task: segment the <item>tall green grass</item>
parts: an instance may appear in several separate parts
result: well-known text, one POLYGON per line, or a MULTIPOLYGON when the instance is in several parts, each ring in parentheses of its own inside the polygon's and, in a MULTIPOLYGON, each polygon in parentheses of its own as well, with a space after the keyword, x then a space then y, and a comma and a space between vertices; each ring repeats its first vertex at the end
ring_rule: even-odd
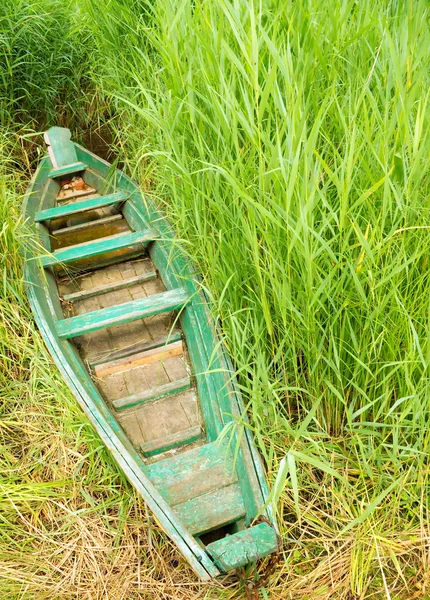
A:
POLYGON ((7 130, 15 130, 19 126, 29 129, 42 130, 56 123, 72 128, 88 126, 91 122, 98 118, 102 102, 91 77, 92 53, 94 49, 94 42, 78 3, 73 0, 3 0, 0 5, 0 127, 7 130))
POLYGON ((316 564, 327 575, 326 543, 336 555, 345 543, 347 558, 338 577, 356 598, 379 592, 387 597, 414 581, 421 571, 408 552, 398 554, 394 547, 412 532, 428 530, 429 368, 429 167, 429 10, 427 2, 290 2, 215 1, 195 2, 171 0, 124 2, 110 0, 105 11, 95 0, 88 4, 98 42, 104 89, 117 104, 121 124, 118 133, 131 169, 143 184, 155 182, 155 193, 179 231, 189 242, 187 248, 202 272, 220 314, 227 343, 237 365, 251 418, 270 470, 276 470, 277 460, 289 451, 291 472, 280 505, 291 563, 305 561, 309 579, 316 564))

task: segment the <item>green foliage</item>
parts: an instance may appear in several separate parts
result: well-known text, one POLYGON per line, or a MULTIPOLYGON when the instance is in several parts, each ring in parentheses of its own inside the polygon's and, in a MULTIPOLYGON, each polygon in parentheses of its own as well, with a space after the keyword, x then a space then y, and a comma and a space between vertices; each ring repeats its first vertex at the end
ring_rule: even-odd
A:
POLYGON ((8 127, 18 122, 24 125, 32 124, 42 129, 54 124, 75 125, 78 119, 81 126, 87 123, 92 109, 94 89, 90 76, 92 50, 94 46, 92 36, 85 24, 78 3, 72 0, 5 0, 0 3, 0 127, 8 127))

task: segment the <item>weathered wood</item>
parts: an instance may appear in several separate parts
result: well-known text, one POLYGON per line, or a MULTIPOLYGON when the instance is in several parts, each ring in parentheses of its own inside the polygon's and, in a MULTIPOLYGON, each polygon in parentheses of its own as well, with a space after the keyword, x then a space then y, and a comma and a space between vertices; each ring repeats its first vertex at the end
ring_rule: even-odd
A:
POLYGON ((178 288, 147 298, 137 300, 62 320, 56 321, 56 330, 60 338, 67 339, 102 329, 163 313, 183 308, 188 299, 188 294, 183 288, 178 288))
POLYGON ((206 546, 206 550, 220 568, 225 572, 243 567, 250 563, 258 560, 276 551, 278 545, 277 534, 274 528, 265 522, 252 527, 211 543, 206 546))
POLYGON ((147 474, 156 487, 171 506, 179 504, 206 493, 212 490, 225 487, 237 481, 237 475, 234 468, 233 453, 224 439, 221 443, 215 442, 198 447, 188 451, 148 465, 147 474))
POLYGON ((70 129, 54 126, 44 133, 44 139, 47 145, 49 155, 53 168, 55 169, 79 162, 78 159, 75 146, 71 139, 71 134, 70 129))
POLYGON ((152 229, 130 233, 123 233, 93 241, 87 242, 55 251, 50 255, 46 255, 39 257, 43 266, 47 267, 59 264, 65 264, 111 252, 129 248, 131 246, 138 244, 147 244, 154 240, 157 236, 157 232, 152 229))
POLYGON ((106 253, 102 256, 98 255, 80 259, 70 264, 59 263, 53 267, 55 272, 62 276, 66 273, 70 276, 76 276, 83 273, 94 272, 106 267, 120 264, 133 259, 142 257, 146 244, 144 245, 140 244, 106 253))
POLYGON ((113 361, 131 356, 131 355, 161 347, 182 340, 182 335, 180 331, 174 330, 167 336, 153 340, 140 342, 131 345, 118 350, 113 351, 106 354, 94 361, 91 361, 91 367, 94 367, 105 364, 104 363, 113 361))
POLYGON ((58 177, 62 177, 80 172, 86 170, 88 166, 86 163, 78 162, 71 164, 51 170, 48 175, 49 178, 53 179, 58 177))
POLYGON ((67 217, 88 211, 118 204, 125 201, 128 197, 126 193, 122 192, 117 192, 112 194, 91 199, 78 201, 48 209, 38 212, 35 217, 35 222, 41 222, 62 217, 67 217))
MULTIPOLYGON (((115 417, 121 425, 126 427, 127 433, 130 423, 137 422, 141 429, 141 434, 138 439, 133 439, 133 443, 138 447, 145 443, 164 438, 180 431, 184 431, 192 427, 201 426, 201 422, 199 417, 196 413, 191 421, 184 412, 183 407, 184 404, 193 404, 197 405, 198 401, 194 389, 190 389, 177 395, 164 398, 154 403, 145 404, 123 411, 119 411, 115 413, 115 417)), ((190 446, 176 449, 175 455, 188 451, 190 446)), ((155 462, 161 458, 158 456, 151 458, 151 462, 155 462)), ((127 374, 118 376, 126 380, 127 374)), ((104 384, 111 377, 109 377, 100 382, 104 384)), ((142 370, 148 372, 148 367, 142 367, 142 370)), ((137 386, 138 381, 134 380, 137 386)), ((113 378, 118 377, 114 374, 113 378)))
POLYGON ((157 273, 153 271, 151 272, 124 280, 116 281, 102 286, 98 286, 87 290, 82 290, 74 293, 66 294, 62 297, 66 301, 76 302, 90 297, 124 289, 153 279, 157 277, 157 273))
POLYGON ((57 196, 57 204, 65 203, 69 202, 78 198, 82 198, 91 195, 98 196, 98 195, 95 189, 91 187, 86 188, 88 189, 78 190, 74 190, 71 188, 67 189, 61 188, 57 196))
POLYGON ((131 233, 130 227, 121 214, 112 216, 120 218, 104 223, 98 224, 96 220, 89 221, 87 227, 83 227, 73 232, 65 232, 59 235, 51 235, 51 252, 68 247, 97 240, 103 238, 109 237, 123 233, 131 233))
MULTIPOLYGON (((114 418, 89 377, 84 365, 70 343, 60 341, 55 335, 50 303, 54 299, 51 295, 53 290, 47 288, 45 273, 40 270, 34 261, 30 261, 31 251, 26 248, 25 279, 28 283, 28 295, 38 326, 57 365, 72 391, 116 462, 156 516, 162 527, 180 550, 198 575, 206 580, 220 573, 213 562, 176 517, 146 476, 144 463, 114 418)), ((32 195, 46 179, 46 160, 38 170, 26 198, 23 209, 24 215, 32 215, 33 208, 32 195)))
POLYGON ((187 376, 187 372, 186 361, 187 355, 181 355, 169 357, 163 360, 163 365, 166 372, 168 376, 171 381, 181 379, 187 376))
POLYGON ((105 376, 123 372, 145 365, 161 361, 173 356, 183 355, 183 346, 182 339, 163 346, 156 346, 142 352, 127 356, 123 358, 95 365, 94 370, 96 377, 105 377, 105 376))
POLYGON ((171 382, 154 389, 142 392, 113 401, 113 405, 116 410, 121 410, 133 407, 142 404, 156 401, 166 397, 172 395, 182 392, 190 388, 191 382, 190 378, 188 377, 183 379, 171 382))
POLYGON ((67 234, 73 234, 89 228, 97 227, 115 222, 123 219, 122 214, 116 214, 114 215, 110 215, 106 217, 93 219, 85 222, 74 225, 62 227, 51 231, 51 235, 55 236, 67 234))
POLYGON ((170 435, 168 436, 147 442, 141 445, 141 450, 145 457, 153 456, 184 445, 197 441, 202 435, 201 426, 196 426, 170 435))
POLYGON ((234 523, 246 515, 239 484, 235 483, 234 484, 211 491, 207 493, 194 497, 187 501, 176 505, 173 508, 175 513, 193 535, 199 535, 228 524, 234 523))

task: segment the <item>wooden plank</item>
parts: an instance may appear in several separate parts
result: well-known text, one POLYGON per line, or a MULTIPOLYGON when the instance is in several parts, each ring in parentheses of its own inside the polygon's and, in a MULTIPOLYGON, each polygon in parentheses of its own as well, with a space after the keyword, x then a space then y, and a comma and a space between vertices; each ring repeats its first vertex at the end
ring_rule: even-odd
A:
POLYGON ((56 321, 56 330, 60 338, 67 339, 102 329, 114 326, 155 315, 183 308, 189 297, 187 292, 181 288, 177 288, 148 298, 144 298, 81 315, 67 319, 56 321))
POLYGON ((121 410, 133 407, 138 405, 156 401, 166 397, 172 395, 182 392, 190 388, 191 382, 190 378, 187 377, 180 380, 170 382, 157 388, 149 390, 116 400, 113 401, 113 405, 117 410, 121 410))
POLYGON ((55 169, 78 162, 78 159, 75 146, 71 139, 71 133, 69 129, 55 126, 44 133, 44 139, 48 148, 48 152, 53 168, 55 169))
POLYGON ((123 192, 118 192, 108 195, 81 201, 65 204, 41 211, 36 214, 35 219, 36 222, 41 222, 62 217, 67 217, 88 211, 114 205, 123 202, 127 199, 128 195, 123 192))
MULTIPOLYGON (((131 233, 130 227, 124 218, 120 215, 113 215, 120 218, 107 223, 97 224, 97 220, 93 221, 89 221, 90 226, 88 227, 82 228, 77 231, 69 232, 55 236, 51 234, 51 252, 68 247, 83 243, 85 243, 108 237, 122 233, 131 233)), ((89 215, 91 213, 85 213, 89 215)))
POLYGON ((181 356, 176 356, 170 357, 164 360, 163 363, 164 368, 171 382, 172 381, 181 379, 187 376, 187 367, 184 354, 181 356))
POLYGON ((70 201, 78 198, 82 198, 86 196, 93 195, 97 194, 97 190, 91 187, 83 190, 74 190, 71 188, 65 190, 63 186, 60 190, 57 196, 57 203, 66 203, 70 201))
POLYGON ((243 567, 252 562, 254 562, 276 551, 278 547, 278 541, 277 534, 274 528, 267 523, 261 523, 252 527, 211 543, 206 546, 206 550, 220 568, 225 572, 243 567))
POLYGON ((66 234, 66 235, 90 228, 108 224, 112 222, 118 221, 123 219, 123 214, 114 214, 106 217, 100 218, 95 219, 74 225, 64 227, 51 231, 51 236, 56 236, 66 234))
POLYGON ((245 510, 239 485, 235 483, 228 486, 217 489, 193 498, 185 502, 178 504, 173 507, 174 512, 192 535, 199 535, 220 527, 237 521, 245 515, 245 510))
POLYGON ((196 426, 191 428, 151 441, 141 445, 141 450, 146 457, 153 456, 184 445, 197 441, 202 435, 202 431, 200 426, 196 426))
MULTIPOLYGON (((182 394, 179 398, 179 402, 182 410, 188 420, 191 427, 201 422, 201 417, 199 408, 200 404, 199 400, 196 394, 182 394)), ((164 365, 165 368, 165 362, 164 365)))
POLYGON ((50 255, 45 255, 40 257, 43 266, 46 267, 73 262, 81 259, 85 259, 107 253, 124 249, 137 244, 147 244, 154 240, 157 236, 157 232, 151 228, 146 230, 130 233, 123 233, 93 241, 87 242, 55 251, 50 255))
POLYGON ((83 171, 87 169, 88 165, 82 162, 76 162, 56 169, 52 169, 47 176, 52 179, 69 175, 83 171))
POLYGON ((119 359, 94 366, 94 372, 97 377, 104 377, 111 374, 123 372, 149 364, 161 361, 173 356, 183 355, 183 346, 182 339, 167 345, 157 346, 143 352, 141 352, 119 359))
POLYGON ((87 290, 82 290, 74 293, 66 294, 62 297, 66 301, 71 301, 76 302, 94 296, 120 290, 126 288, 148 281, 157 277, 157 272, 150 272, 124 280, 120 280, 109 284, 95 287, 87 290))
POLYGON ((107 362, 113 361, 131 356, 131 355, 161 347, 182 340, 182 335, 180 331, 174 330, 166 337, 162 337, 155 340, 140 342, 131 345, 118 350, 116 350, 105 355, 101 358, 91 362, 91 366, 94 367, 101 365, 107 362))
POLYGON ((220 442, 215 442, 198 447, 188 451, 148 465, 147 474, 166 501, 172 506, 188 501, 192 498, 206 493, 212 490, 228 486, 237 481, 237 475, 233 466, 233 454, 225 439, 220 442))
POLYGON ((87 259, 81 259, 70 265, 63 265, 60 263, 54 267, 55 271, 62 276, 66 274, 69 276, 76 276, 85 272, 93 272, 100 269, 122 263, 137 258, 141 258, 144 251, 145 246, 136 245, 131 247, 110 252, 102 256, 94 256, 87 259))

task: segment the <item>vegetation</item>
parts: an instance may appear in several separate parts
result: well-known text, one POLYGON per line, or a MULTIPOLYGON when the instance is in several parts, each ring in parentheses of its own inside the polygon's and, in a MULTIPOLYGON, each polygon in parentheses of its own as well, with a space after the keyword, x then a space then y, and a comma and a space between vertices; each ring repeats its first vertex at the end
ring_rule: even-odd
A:
POLYGON ((266 462, 283 535, 285 557, 265 594, 272 598, 430 598, 429 537, 429 232, 429 15, 427 2, 279 1, 89 0, 85 1, 22 0, 5 2, 0 9, 0 58, 4 80, 0 111, 2 150, 2 295, 0 299, 1 423, 0 590, 4 598, 243 598, 241 586, 229 580, 222 588, 191 586, 192 576, 161 534, 100 443, 55 370, 29 315, 20 273, 19 247, 26 230, 18 218, 22 193, 36 154, 31 133, 57 121, 80 131, 112 115, 120 161, 165 208, 202 273, 237 368, 258 444, 266 462))

